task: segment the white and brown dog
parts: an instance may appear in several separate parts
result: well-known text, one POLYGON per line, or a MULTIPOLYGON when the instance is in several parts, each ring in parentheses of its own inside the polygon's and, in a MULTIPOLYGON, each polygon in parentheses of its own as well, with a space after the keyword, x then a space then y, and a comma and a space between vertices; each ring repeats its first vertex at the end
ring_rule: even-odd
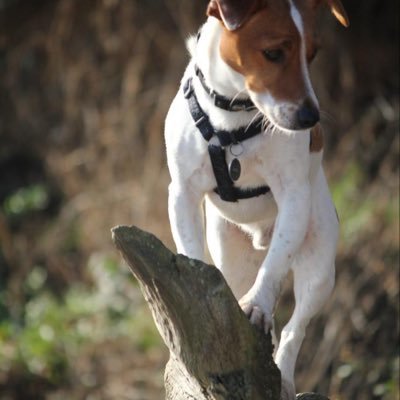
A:
MULTIPOLYGON (((275 359, 282 375, 282 399, 295 399, 294 370, 297 356, 309 321, 316 314, 332 291, 335 273, 334 264, 338 234, 338 221, 321 164, 322 154, 322 133, 319 127, 319 107, 309 76, 308 66, 316 53, 314 23, 317 7, 323 0, 210 0, 207 12, 209 17, 197 37, 188 40, 192 58, 185 72, 180 89, 169 110, 165 129, 168 163, 172 181, 169 187, 169 214, 173 237, 179 253, 202 260, 205 256, 204 240, 206 236, 209 251, 215 264, 222 272, 244 311, 253 323, 262 326, 266 332, 271 328, 274 310, 283 280, 291 268, 294 275, 295 308, 292 317, 282 332, 275 359)), ((325 0, 338 20, 347 27, 348 19, 339 0, 325 0)))

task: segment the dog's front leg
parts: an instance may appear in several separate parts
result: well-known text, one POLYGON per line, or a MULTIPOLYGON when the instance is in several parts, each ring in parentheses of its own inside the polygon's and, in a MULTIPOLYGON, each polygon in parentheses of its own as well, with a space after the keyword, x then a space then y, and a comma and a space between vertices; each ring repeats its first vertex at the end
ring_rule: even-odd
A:
POLYGON ((204 235, 203 230, 204 218, 202 206, 203 195, 194 191, 189 188, 179 184, 172 182, 169 186, 168 208, 169 216, 173 238, 177 248, 177 252, 195 259, 204 260, 204 235))
POLYGON ((272 320, 272 316, 280 290, 282 281, 287 274, 294 257, 304 240, 310 216, 310 186, 309 181, 290 186, 286 186, 284 191, 273 193, 278 206, 278 214, 268 253, 260 268, 254 284, 247 294, 240 301, 240 305, 249 318, 252 323, 261 327, 267 332, 271 329, 272 320))

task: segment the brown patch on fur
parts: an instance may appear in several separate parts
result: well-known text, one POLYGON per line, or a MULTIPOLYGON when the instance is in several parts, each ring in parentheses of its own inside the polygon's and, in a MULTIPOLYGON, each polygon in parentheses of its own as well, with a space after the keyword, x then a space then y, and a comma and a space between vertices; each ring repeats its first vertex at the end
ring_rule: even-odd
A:
MULTIPOLYGON (((276 0, 273 2, 263 3, 255 14, 251 16, 245 24, 235 31, 224 29, 221 37, 220 50, 222 58, 234 69, 245 77, 247 87, 252 91, 261 93, 266 92, 277 99, 295 103, 302 100, 306 95, 306 88, 300 62, 301 44, 301 38, 291 16, 289 2, 285 0, 276 0), (270 49, 284 49, 285 59, 280 63, 274 63, 264 59, 263 50, 270 49)), ((314 51, 314 44, 313 33, 306 33, 306 45, 307 53, 311 55, 314 51)), ((310 7, 306 8, 302 0, 299 9, 304 18, 312 19, 310 7)))
POLYGON ((265 3, 265 0, 211 0, 208 6, 207 11, 207 15, 215 17, 224 22, 225 27, 229 30, 236 30, 245 23, 250 16, 256 12, 260 7, 262 3, 265 3))
POLYGON ((319 152, 322 150, 323 146, 323 131, 320 122, 313 127, 311 131, 310 146, 310 152, 319 152))
POLYGON ((350 23, 347 13, 341 1, 339 0, 307 0, 312 2, 311 3, 314 8, 316 8, 323 3, 325 3, 329 6, 332 13, 337 20, 345 27, 349 27, 350 23))
POLYGON ((221 18, 217 2, 214 0, 213 0, 209 2, 206 13, 207 16, 211 16, 221 20, 221 18))
POLYGON ((331 11, 337 20, 345 27, 349 27, 350 24, 348 16, 345 10, 343 5, 340 0, 328 0, 328 3, 331 9, 331 11))

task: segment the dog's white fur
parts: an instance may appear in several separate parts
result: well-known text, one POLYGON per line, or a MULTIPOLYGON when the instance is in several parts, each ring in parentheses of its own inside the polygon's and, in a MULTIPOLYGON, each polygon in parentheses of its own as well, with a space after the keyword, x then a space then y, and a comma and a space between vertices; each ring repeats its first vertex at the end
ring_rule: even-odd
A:
MULTIPOLYGON (((338 232, 338 221, 321 164, 322 152, 309 153, 309 131, 288 131, 269 125, 264 133, 242 142, 243 154, 239 157, 242 167, 242 174, 236 184, 241 188, 267 185, 272 189, 270 194, 233 203, 223 201, 213 191, 216 185, 207 149, 207 143, 195 126, 181 88, 173 101, 166 120, 166 138, 168 165, 172 181, 169 187, 169 213, 173 237, 179 252, 193 258, 204 260, 204 224, 209 251, 215 264, 222 272, 244 311, 251 312, 252 323, 264 322, 265 331, 270 329, 281 283, 291 268, 294 275, 294 291, 296 304, 292 317, 282 332, 275 359, 283 378, 282 399, 295 400, 294 371, 296 359, 309 321, 317 312, 330 294, 334 284, 334 262, 338 232)), ((276 105, 272 97, 257 95, 246 90, 243 76, 231 69, 220 57, 218 44, 222 26, 215 18, 209 18, 202 28, 199 42, 190 41, 192 59, 183 77, 183 84, 190 76, 195 77, 194 64, 198 64, 210 87, 228 97, 249 96, 268 117, 268 107, 276 105)), ((229 130, 248 125, 259 112, 231 112, 216 108, 196 77, 192 79, 199 102, 216 129, 229 130)), ((292 16, 301 34, 301 15, 293 7, 292 16)), ((304 78, 308 80, 308 69, 304 60, 304 78)), ((227 163, 233 158, 227 150, 227 163)), ((313 94, 310 82, 309 91, 313 94)))

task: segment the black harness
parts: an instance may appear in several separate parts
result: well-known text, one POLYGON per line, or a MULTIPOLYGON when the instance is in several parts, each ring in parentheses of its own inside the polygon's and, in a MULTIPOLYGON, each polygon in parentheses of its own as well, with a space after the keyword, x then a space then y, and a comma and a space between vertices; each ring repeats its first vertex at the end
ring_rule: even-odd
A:
MULTIPOLYGON (((243 127, 233 131, 216 130, 212 125, 207 114, 203 110, 200 105, 197 98, 193 87, 192 78, 188 78, 183 88, 184 96, 188 101, 190 112, 196 126, 208 144, 208 150, 217 186, 214 190, 222 200, 230 202, 237 202, 238 200, 247 199, 267 194, 271 189, 267 186, 263 186, 243 189, 234 185, 234 181, 239 178, 241 170, 240 163, 235 157, 229 166, 227 165, 225 147, 239 144, 243 141, 262 133, 262 118, 257 119, 247 127, 243 127), (214 144, 209 142, 214 136, 218 139, 219 145, 214 144)), ((214 99, 215 106, 228 111, 250 111, 256 108, 250 99, 230 99, 223 96, 210 89, 206 84, 204 77, 201 71, 195 65, 195 72, 207 94, 214 99)))

